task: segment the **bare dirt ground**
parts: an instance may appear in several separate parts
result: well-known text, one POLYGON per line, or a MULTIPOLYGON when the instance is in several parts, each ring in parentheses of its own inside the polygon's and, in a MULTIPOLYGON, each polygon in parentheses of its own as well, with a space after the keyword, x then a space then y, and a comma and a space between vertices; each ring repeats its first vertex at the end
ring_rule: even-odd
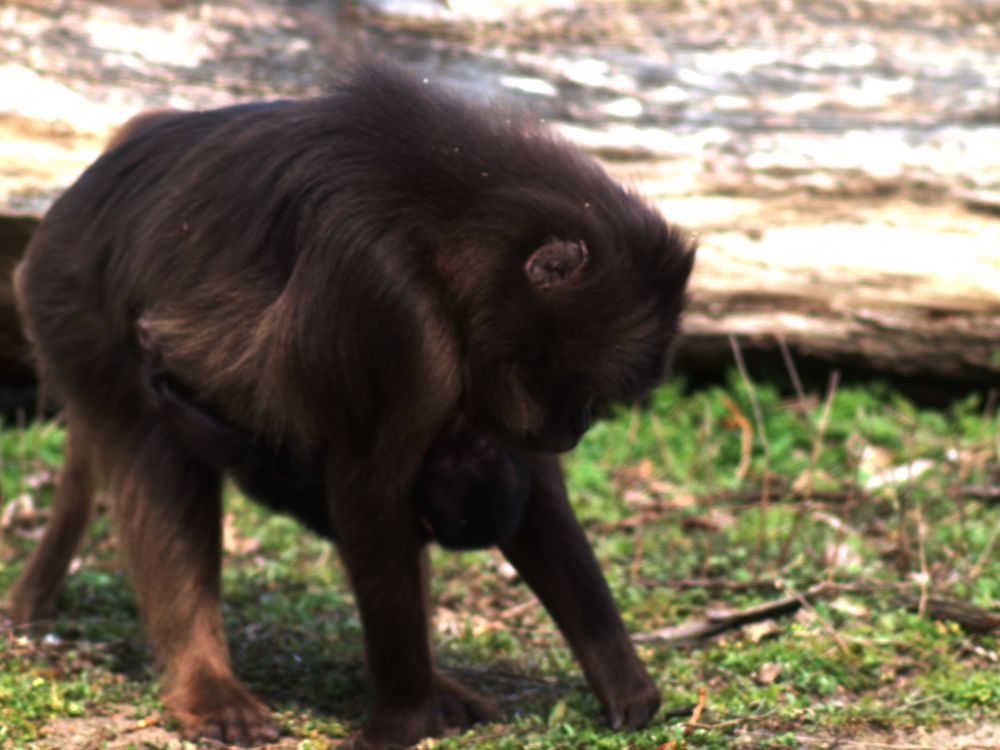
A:
MULTIPOLYGON (((124 750, 130 748, 156 748, 160 750, 183 750, 191 745, 181 741, 175 732, 161 726, 156 718, 139 720, 129 717, 132 709, 122 705, 120 712, 108 717, 61 719, 51 723, 44 730, 45 740, 35 743, 30 750, 124 750)), ((799 747, 829 750, 994 750, 1000 746, 1000 724, 991 723, 977 726, 950 727, 932 731, 902 732, 898 731, 874 732, 868 730, 852 736, 810 735, 805 734, 795 737, 799 747)), ((752 748, 771 736, 748 731, 733 742, 735 748, 752 748)), ((294 750, 301 744, 297 738, 287 738, 269 746, 270 750, 294 750)))
MULTIPOLYGON (((117 713, 106 717, 63 719, 53 722, 45 728, 45 740, 36 743, 30 750, 124 750, 137 747, 157 748, 161 750, 184 750, 185 745, 174 732, 162 726, 157 717, 141 719, 131 718, 132 708, 123 705, 117 713)), ((994 750, 1000 746, 1000 724, 990 723, 984 725, 952 727, 930 731, 923 730, 912 732, 888 731, 879 733, 868 730, 852 736, 811 735, 804 734, 796 737, 799 747, 829 750, 984 750, 994 750)), ((749 731, 735 739, 734 748, 751 748, 771 736, 749 731)), ((299 746, 299 739, 286 738, 268 746, 272 750, 293 750, 299 746)))

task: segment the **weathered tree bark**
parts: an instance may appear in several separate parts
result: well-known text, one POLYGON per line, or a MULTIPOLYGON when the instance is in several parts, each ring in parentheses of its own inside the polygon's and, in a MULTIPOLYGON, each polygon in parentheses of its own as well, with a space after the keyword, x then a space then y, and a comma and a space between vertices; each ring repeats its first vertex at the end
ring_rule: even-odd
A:
MULTIPOLYGON (((761 238, 756 254, 742 245, 707 247, 701 250, 680 353, 681 362, 732 361, 731 335, 743 349, 778 352, 781 339, 794 354, 826 360, 833 364, 902 376, 947 378, 973 385, 1000 385, 1000 258, 991 242, 969 242, 969 246, 935 250, 924 261, 905 245, 905 233, 884 246, 870 239, 860 244, 860 255, 848 244, 839 249, 810 248, 786 254, 778 237, 770 250, 768 236, 761 238)), ((851 236, 833 238, 849 244, 851 236)))

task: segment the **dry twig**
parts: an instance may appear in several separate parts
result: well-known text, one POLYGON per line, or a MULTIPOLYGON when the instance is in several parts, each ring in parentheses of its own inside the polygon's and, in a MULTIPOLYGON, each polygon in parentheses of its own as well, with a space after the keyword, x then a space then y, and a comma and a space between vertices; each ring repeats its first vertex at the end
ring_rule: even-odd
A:
POLYGON ((795 514, 792 524, 782 543, 778 558, 778 566, 783 568, 787 561, 792 542, 797 535, 806 512, 810 508, 814 490, 814 478, 829 421, 832 406, 839 382, 839 371, 833 370, 830 375, 823 410, 814 435, 809 465, 806 471, 807 480, 802 496, 803 502, 795 514))
POLYGON ((919 597, 908 594, 901 594, 895 599, 899 605, 935 619, 954 621, 969 632, 985 634, 1000 629, 1000 614, 991 612, 968 602, 929 596, 927 597, 922 589, 919 597))
POLYGON ((728 630, 775 617, 792 614, 799 610, 803 604, 826 595, 833 589, 824 583, 820 583, 804 592, 756 605, 740 610, 709 611, 703 618, 633 636, 635 641, 659 641, 677 644, 698 642, 718 635, 728 630))
MULTIPOLYGON (((808 592, 804 595, 793 588, 785 582, 779 582, 779 586, 784 590, 790 593, 793 598, 800 603, 800 605, 814 615, 834 641, 839 649, 845 656, 849 656, 849 648, 829 622, 818 613, 812 606, 810 600, 815 598, 815 596, 807 598, 808 592)), ((812 591, 818 588, 822 591, 824 584, 818 584, 820 585, 809 590, 812 591)))
POLYGON ((740 346, 735 336, 730 334, 728 338, 738 369, 746 387, 751 403, 756 424, 764 453, 764 460, 763 481, 760 502, 760 518, 757 537, 749 566, 752 574, 756 575, 766 536, 766 518, 770 500, 770 454, 769 443, 767 439, 762 410, 746 366, 740 346))

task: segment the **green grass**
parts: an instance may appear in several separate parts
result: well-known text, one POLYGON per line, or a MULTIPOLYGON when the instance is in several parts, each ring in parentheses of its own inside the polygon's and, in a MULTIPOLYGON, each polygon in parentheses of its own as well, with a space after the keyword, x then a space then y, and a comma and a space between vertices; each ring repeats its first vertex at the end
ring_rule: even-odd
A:
MULTIPOLYGON (((931 599, 950 598, 996 613, 1000 604, 1000 502, 987 491, 1000 485, 1000 428, 997 407, 972 396, 943 411, 920 409, 886 386, 841 386, 805 399, 784 398, 773 385, 747 383, 734 372, 726 385, 686 393, 681 382, 660 389, 645 412, 627 410, 597 425, 565 463, 571 493, 631 630, 644 635, 720 608, 742 609, 828 582, 830 593, 797 612, 684 647, 643 639, 638 647, 664 693, 664 711, 645 731, 629 734, 610 731, 554 626, 496 552, 434 553, 438 654, 445 669, 500 703, 504 721, 425 744, 438 748, 656 748, 797 747, 802 736, 845 737, 995 720, 1000 699, 999 637, 968 632, 951 620, 935 619, 931 599), (698 702, 700 690, 706 699, 696 726, 688 708, 698 702)), ((305 750, 331 747, 362 724, 369 696, 363 675, 360 627, 342 570, 329 547, 285 518, 272 517, 232 492, 227 500, 226 625, 239 675, 274 708, 285 736, 280 746, 305 750)), ((60 601, 60 617, 43 637, 0 626, 0 748, 22 748, 42 736, 60 719, 124 716, 127 723, 160 716, 157 684, 106 520, 99 515, 60 601)), ((0 592, 9 587, 43 523, 63 437, 57 425, 5 429, 0 437, 4 509, 0 554, 0 592)), ((110 729, 100 742, 124 741, 110 729)), ((167 747, 159 740, 134 747, 167 747)))

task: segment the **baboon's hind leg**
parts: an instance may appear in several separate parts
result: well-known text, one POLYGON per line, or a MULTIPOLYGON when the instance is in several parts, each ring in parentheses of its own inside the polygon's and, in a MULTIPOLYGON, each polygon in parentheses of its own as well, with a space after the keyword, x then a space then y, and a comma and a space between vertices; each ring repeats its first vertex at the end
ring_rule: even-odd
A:
POLYGON ((33 551, 10 593, 7 608, 15 624, 22 625, 50 618, 54 612, 56 598, 90 518, 93 501, 93 466, 86 436, 80 434, 80 428, 69 420, 66 438, 64 464, 58 475, 50 517, 41 540, 33 551))
POLYGON ((231 668, 221 615, 222 502, 220 472, 196 460, 156 423, 139 424, 114 448, 110 487, 114 519, 147 633, 163 671, 164 701, 187 737, 206 737, 232 744, 255 745, 278 738, 267 708, 237 681, 231 668))

